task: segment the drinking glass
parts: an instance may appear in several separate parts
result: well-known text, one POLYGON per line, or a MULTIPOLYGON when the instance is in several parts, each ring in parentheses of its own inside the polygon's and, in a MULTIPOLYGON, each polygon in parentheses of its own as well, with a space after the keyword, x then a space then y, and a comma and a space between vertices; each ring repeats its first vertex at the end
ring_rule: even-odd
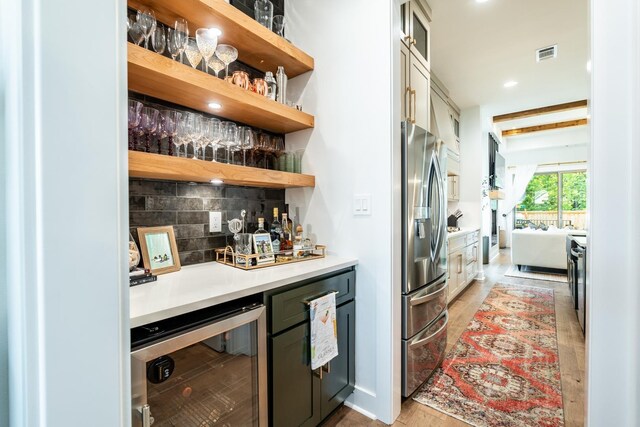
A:
POLYGON ((189 140, 193 146, 193 159, 197 159, 197 154, 199 146, 199 142, 202 136, 202 128, 203 118, 201 115, 193 113, 187 113, 187 120, 186 124, 187 130, 187 135, 189 140))
POLYGON ((242 165, 247 167, 247 151, 253 148, 255 141, 255 132, 249 127, 245 126, 238 128, 239 149, 241 149, 243 153, 242 165))
POLYGON ((145 136, 145 143, 144 147, 146 152, 149 153, 151 148, 150 146, 151 140, 151 135, 155 133, 158 125, 158 119, 159 111, 153 108, 149 107, 143 107, 141 110, 141 117, 139 125, 139 131, 141 135, 145 136))
POLYGON ((182 113, 175 110, 161 110, 162 123, 161 137, 168 137, 169 156, 173 156, 174 137, 175 137, 178 131, 178 124, 182 116, 182 113))
POLYGON ((176 147, 176 156, 180 158, 180 147, 184 146, 185 150, 184 157, 187 158, 187 147, 189 140, 188 141, 187 124, 187 113, 183 113, 181 117, 177 123, 177 130, 176 135, 174 140, 174 144, 176 147))
POLYGON ((189 32, 188 25, 187 21, 183 18, 178 18, 174 24, 174 28, 176 32, 176 45, 179 50, 180 58, 180 62, 183 63, 183 53, 186 49, 189 38, 189 32))
POLYGON ((221 123, 221 137, 220 144, 226 147, 226 163, 230 163, 230 147, 236 145, 237 133, 237 127, 235 123, 226 121, 221 123))
POLYGON ((225 64, 225 77, 229 76, 228 75, 228 68, 229 64, 235 61, 238 57, 238 52, 236 48, 230 45, 225 44, 221 44, 217 46, 215 53, 218 58, 225 64))
POLYGON ((166 46, 166 37, 164 28, 158 25, 153 32, 151 37, 152 41, 152 46, 155 52, 159 54, 163 54, 166 46))
POLYGON ((217 148, 221 138, 221 134, 220 127, 221 121, 218 119, 212 118, 208 120, 211 121, 210 122, 208 139, 209 143, 212 147, 212 161, 216 162, 216 154, 217 148))
POLYGON ((260 133, 254 146, 254 152, 256 160, 256 167, 264 168, 268 168, 268 162, 267 157, 271 143, 271 138, 268 134, 264 133, 260 133))
POLYGON ((281 170, 280 166, 282 162, 282 158, 285 152, 285 148, 284 139, 280 136, 272 137, 273 156, 274 154, 272 168, 275 170, 281 170))
POLYGON ((197 67, 200 63, 202 59, 202 54, 198 48, 196 40, 192 38, 189 38, 187 46, 185 50, 185 53, 187 57, 188 61, 195 70, 197 67))
POLYGON ((254 15, 256 20, 262 25, 270 30, 272 29, 273 13, 273 5, 271 1, 267 0, 257 0, 254 4, 254 15))
MULTIPOLYGON (((237 254, 248 255, 252 254, 252 233, 239 233, 234 236, 236 242, 235 246, 235 250, 237 254)), ((245 265, 246 258, 242 257, 236 257, 237 264, 241 265, 245 265)))
POLYGON ((225 69, 225 63, 220 60, 216 55, 213 55, 207 62, 207 66, 212 69, 215 73, 216 77, 219 77, 219 71, 225 69))
POLYGON ((144 32, 142 28, 138 22, 132 22, 132 23, 128 30, 128 33, 131 38, 133 43, 137 45, 141 45, 140 44, 144 39, 144 32))
POLYGON ((277 15, 273 17, 273 29, 279 36, 284 37, 284 32, 286 21, 284 15, 277 15))
POLYGON ((137 128, 140 122, 140 113, 143 106, 140 102, 134 100, 128 99, 128 121, 129 143, 129 150, 135 150, 135 142, 134 129, 137 128))
POLYGON ((167 28, 167 39, 166 41, 167 45, 167 49, 173 60, 176 60, 176 57, 181 53, 181 48, 179 45, 181 41, 178 33, 175 29, 167 28))
POLYGON ((153 10, 149 8, 143 8, 137 11, 136 19, 142 29, 144 33, 144 40, 145 42, 144 47, 148 49, 148 44, 149 38, 156 27, 156 21, 155 14, 153 10))
POLYGON ((197 46, 203 57, 205 66, 205 72, 208 73, 208 63, 209 59, 213 56, 216 51, 217 43, 218 40, 219 30, 212 28, 200 28, 196 30, 196 40, 197 46))

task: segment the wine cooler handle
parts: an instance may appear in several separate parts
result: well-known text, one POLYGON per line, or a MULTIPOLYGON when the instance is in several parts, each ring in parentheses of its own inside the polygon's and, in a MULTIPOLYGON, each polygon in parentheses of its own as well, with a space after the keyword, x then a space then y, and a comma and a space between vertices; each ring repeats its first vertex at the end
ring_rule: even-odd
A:
POLYGON ((151 415, 150 407, 149 404, 145 404, 140 410, 142 417, 142 427, 151 427, 154 422, 154 418, 151 415))

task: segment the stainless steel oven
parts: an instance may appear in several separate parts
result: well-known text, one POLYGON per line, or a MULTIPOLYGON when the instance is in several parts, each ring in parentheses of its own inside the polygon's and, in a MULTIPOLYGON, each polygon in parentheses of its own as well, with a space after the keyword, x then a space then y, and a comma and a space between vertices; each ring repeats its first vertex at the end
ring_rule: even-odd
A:
POLYGON ((132 329, 131 369, 132 373, 132 425, 144 427, 232 425, 253 426, 267 426, 266 317, 264 305, 250 297, 132 329))

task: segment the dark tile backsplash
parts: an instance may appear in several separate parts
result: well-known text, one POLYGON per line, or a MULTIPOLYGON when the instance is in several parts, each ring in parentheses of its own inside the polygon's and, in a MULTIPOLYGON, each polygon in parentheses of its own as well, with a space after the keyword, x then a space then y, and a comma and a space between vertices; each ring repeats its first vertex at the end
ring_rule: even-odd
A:
POLYGON ((277 206, 282 214, 285 208, 284 198, 285 194, 284 190, 279 190, 226 186, 214 186, 210 184, 161 181, 136 179, 130 179, 129 183, 130 229, 134 238, 138 240, 136 228, 140 227, 173 225, 182 266, 215 260, 214 249, 233 243, 227 225, 227 219, 240 218, 240 210, 247 209, 247 229, 250 233, 257 228, 257 218, 263 216, 268 223, 272 221, 273 208, 277 206), (209 211, 218 211, 222 212, 223 232, 209 233, 209 211))

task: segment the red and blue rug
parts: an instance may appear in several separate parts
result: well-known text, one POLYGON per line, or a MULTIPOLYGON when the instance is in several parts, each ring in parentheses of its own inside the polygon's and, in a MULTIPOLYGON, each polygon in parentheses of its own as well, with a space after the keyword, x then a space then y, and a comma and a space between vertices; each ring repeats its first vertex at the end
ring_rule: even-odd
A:
POLYGON ((556 326, 554 290, 516 285, 496 284, 491 291, 457 342, 444 359, 442 366, 413 398, 419 402, 475 426, 500 427, 522 426, 553 427, 564 426, 564 420, 556 326))

